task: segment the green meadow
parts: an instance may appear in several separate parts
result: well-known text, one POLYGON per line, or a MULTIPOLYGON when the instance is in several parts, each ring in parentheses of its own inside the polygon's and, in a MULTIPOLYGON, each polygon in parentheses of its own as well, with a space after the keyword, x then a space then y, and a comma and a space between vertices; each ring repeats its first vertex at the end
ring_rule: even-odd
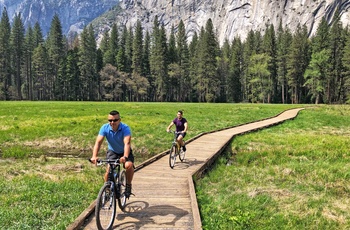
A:
MULTIPOLYGON (((287 109, 299 107, 304 107, 296 119, 257 132, 235 137, 230 147, 216 163, 210 173, 196 183, 201 215, 204 229, 295 229, 299 228, 318 229, 324 225, 328 229, 349 229, 349 193, 350 163, 349 159, 350 113, 350 106, 242 104, 160 103, 74 102, 0 102, 0 172, 2 180, 0 180, 0 229, 65 229, 96 197, 102 182, 103 168, 92 167, 88 161, 100 126, 107 122, 107 114, 112 110, 118 110, 121 114, 122 121, 132 128, 132 146, 135 156, 136 165, 169 148, 173 136, 166 134, 166 127, 175 116, 178 110, 183 110, 190 127, 186 140, 202 133, 228 127, 274 116, 287 109)), ((105 144, 99 154, 102 158, 106 149, 105 144)))
POLYGON ((293 229, 297 230, 302 229, 350 229, 350 106, 342 106, 326 106, 310 107, 300 112, 297 118, 279 125, 244 135, 235 137, 230 146, 213 167, 206 177, 198 181, 196 186, 198 202, 201 210, 203 229, 293 229))

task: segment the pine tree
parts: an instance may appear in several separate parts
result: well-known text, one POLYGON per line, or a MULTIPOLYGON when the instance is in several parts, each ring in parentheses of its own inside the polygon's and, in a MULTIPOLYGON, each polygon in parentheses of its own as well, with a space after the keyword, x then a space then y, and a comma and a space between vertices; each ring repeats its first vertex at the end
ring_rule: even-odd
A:
POLYGON ((92 26, 91 24, 88 28, 84 28, 81 34, 81 38, 79 50, 79 60, 78 64, 80 73, 81 91, 80 92, 81 94, 79 100, 96 100, 98 96, 98 77, 96 65, 97 61, 96 41, 95 40, 92 26))
POLYGON ((19 14, 16 14, 14 19, 13 26, 11 32, 11 40, 12 54, 13 52, 12 59, 12 63, 15 82, 16 95, 15 99, 21 100, 23 99, 22 94, 22 87, 23 81, 22 70, 22 66, 24 59, 23 53, 24 51, 24 35, 25 31, 23 23, 20 12, 19 14))
POLYGON ((75 48, 68 51, 67 54, 65 62, 65 69, 64 74, 66 75, 67 83, 67 89, 65 97, 65 100, 74 101, 78 100, 79 99, 80 91, 80 72, 78 64, 79 59, 78 54, 78 47, 75 47, 75 48))
POLYGON ((9 100, 11 94, 10 90, 11 82, 11 51, 9 38, 11 34, 11 28, 8 16, 7 10, 5 7, 2 12, 2 14, 0 24, 0 100, 9 100))
POLYGON ((33 59, 32 63, 33 67, 33 99, 36 100, 49 100, 49 90, 50 92, 49 85, 50 83, 48 78, 49 74, 49 56, 47 51, 44 45, 39 43, 38 47, 35 48, 33 52, 33 59))
POLYGON ((242 65, 242 77, 241 81, 242 87, 242 97, 243 101, 248 102, 249 100, 249 94, 250 96, 252 90, 249 86, 250 78, 250 76, 248 72, 248 69, 250 65, 251 56, 257 53, 256 46, 256 36, 254 32, 255 31, 250 30, 244 43, 243 44, 242 65))
POLYGON ((342 75, 343 69, 343 65, 342 60, 345 43, 345 39, 343 35, 343 27, 340 18, 339 12, 337 11, 334 16, 334 19, 330 31, 330 47, 329 45, 330 51, 330 68, 327 75, 326 98, 327 103, 339 103, 344 97, 344 89, 343 91, 344 84, 344 80, 342 75))
POLYGON ((183 21, 181 20, 178 27, 177 40, 176 38, 177 46, 177 52, 178 64, 180 67, 181 73, 179 99, 181 101, 188 101, 190 100, 190 96, 191 90, 189 69, 190 67, 190 55, 187 40, 186 30, 183 21))
POLYGON ((32 96, 33 86, 33 81, 32 64, 32 60, 33 52, 35 47, 34 32, 31 26, 28 26, 27 31, 25 36, 24 55, 25 62, 24 63, 24 69, 25 83, 25 87, 26 99, 31 100, 33 100, 33 94, 32 96))
POLYGON ((135 32, 135 36, 133 42, 133 46, 132 51, 133 49, 132 62, 132 66, 133 74, 137 74, 135 73, 142 75, 143 71, 142 61, 143 57, 143 34, 142 29, 141 22, 138 20, 136 24, 135 32))
POLYGON ((217 59, 219 52, 219 46, 216 37, 215 37, 213 25, 211 19, 208 19, 206 25, 205 30, 202 30, 200 38, 199 55, 198 69, 199 85, 198 83, 199 100, 202 102, 212 102, 216 101, 219 96, 217 92, 220 92, 220 88, 221 82, 217 75, 217 59))
POLYGON ((288 28, 284 30, 282 26, 282 21, 280 21, 277 34, 277 63, 278 87, 279 93, 281 97, 281 101, 283 104, 291 102, 289 100, 289 90, 287 78, 287 64, 288 56, 290 51, 290 47, 292 42, 292 35, 288 28))
POLYGON ((168 79, 167 51, 167 43, 165 31, 164 26, 160 26, 157 15, 154 20, 153 31, 151 37, 151 45, 150 66, 152 78, 153 76, 155 80, 156 96, 156 100, 161 102, 165 101, 166 97, 167 87, 166 83, 166 79, 168 79))
POLYGON ((143 75, 143 56, 144 58, 143 51, 144 51, 143 44, 143 35, 141 23, 142 22, 138 21, 137 22, 135 30, 135 35, 133 41, 133 45, 132 66, 133 71, 132 74, 132 81, 134 82, 134 86, 132 90, 133 90, 134 100, 139 101, 142 99, 144 100, 147 93, 147 92, 149 85, 148 79, 143 75))
POLYGON ((330 34, 330 27, 327 22, 325 18, 326 17, 323 17, 317 28, 316 32, 311 41, 312 43, 312 52, 316 53, 317 52, 321 52, 322 50, 329 49, 330 42, 329 38, 330 34))
POLYGON ((116 66, 116 56, 118 52, 119 36, 116 24, 114 24, 109 35, 106 33, 104 38, 106 43, 109 43, 105 45, 100 49, 106 49, 104 52, 104 63, 106 64, 108 63, 114 66, 116 66))
POLYGON ((133 73, 132 72, 132 68, 133 52, 134 33, 131 26, 130 26, 127 32, 127 34, 125 46, 125 51, 126 59, 125 64, 126 62, 125 68, 125 72, 129 74, 133 73))
POLYGON ((277 91, 277 63, 276 59, 277 53, 276 37, 274 27, 272 24, 266 26, 266 31, 263 38, 263 52, 268 55, 268 59, 269 61, 268 66, 268 70, 270 74, 267 80, 267 86, 266 84, 267 89, 263 90, 267 93, 266 97, 267 103, 276 102, 277 102, 278 98, 277 91))
POLYGON ((299 24, 295 33, 293 36, 290 53, 289 52, 287 64, 288 71, 287 73, 288 83, 290 87, 291 95, 291 102, 294 104, 304 103, 306 96, 306 91, 304 87, 304 80, 303 76, 306 69, 309 63, 310 57, 310 42, 308 38, 308 35, 306 26, 301 27, 301 25, 299 24))
POLYGON ((50 62, 49 86, 50 91, 49 92, 49 99, 57 99, 62 100, 62 95, 64 86, 63 86, 65 79, 61 78, 65 76, 58 77, 60 65, 61 65, 65 55, 65 48, 64 43, 61 23, 59 18, 57 14, 55 14, 51 22, 50 28, 47 40, 46 39, 47 44, 46 46, 48 51, 50 62))
POLYGON ((268 96, 270 92, 270 79, 269 79, 271 74, 269 70, 269 65, 271 57, 267 54, 265 53, 261 53, 263 54, 255 54, 251 56, 250 64, 251 62, 251 64, 248 69, 248 72, 251 76, 250 80, 248 84, 249 84, 252 91, 250 95, 248 95, 251 102, 261 102, 263 103, 268 102, 269 104, 268 97, 268 96))
POLYGON ((43 44, 44 42, 43 33, 42 35, 42 30, 39 23, 37 22, 36 22, 33 29, 33 37, 34 37, 33 39, 34 47, 38 47, 40 45, 38 44, 43 44))
POLYGON ((350 103, 350 45, 349 28, 346 28, 344 31, 344 36, 346 39, 345 41, 344 54, 342 58, 342 61, 344 66, 342 74, 344 81, 344 88, 343 86, 344 92, 344 97, 342 100, 343 103, 350 103))
POLYGON ((243 46, 241 41, 239 37, 236 37, 232 42, 231 48, 232 52, 230 55, 229 70, 229 74, 227 82, 228 87, 227 91, 227 95, 228 101, 237 102, 241 102, 242 100, 242 82, 241 84, 242 78, 242 60, 243 46))
POLYGON ((304 72, 304 77, 306 81, 304 86, 307 86, 309 90, 309 94, 312 100, 317 104, 324 101, 325 92, 326 86, 326 79, 325 79, 327 75, 326 70, 327 72, 329 68, 330 50, 330 27, 326 21, 325 17, 323 17, 317 29, 315 36, 311 38, 312 53, 310 63, 308 69, 304 72), (319 66, 320 63, 323 66, 319 66))
POLYGON ((189 92, 190 94, 190 99, 188 99, 192 102, 196 102, 199 101, 198 96, 197 89, 196 89, 198 82, 197 73, 198 69, 198 63, 197 65, 198 59, 198 52, 197 48, 199 45, 199 39, 197 33, 195 32, 192 38, 192 40, 189 46, 190 65, 189 69, 190 85, 191 92, 189 92))
POLYGON ((326 71, 327 69, 329 58, 328 50, 326 49, 322 49, 321 51, 317 52, 313 52, 309 66, 306 70, 304 74, 304 77, 306 80, 304 85, 308 87, 309 89, 309 93, 311 97, 311 99, 315 101, 315 104, 319 104, 321 102, 322 96, 325 92, 326 71))
POLYGON ((150 42, 151 38, 149 33, 150 32, 146 31, 144 42, 144 46, 142 62, 143 64, 142 63, 143 68, 142 75, 146 77, 149 84, 148 90, 146 95, 147 95, 146 101, 150 100, 151 101, 155 101, 154 95, 155 96, 154 78, 152 78, 150 67, 150 60, 149 62, 150 56, 150 42))

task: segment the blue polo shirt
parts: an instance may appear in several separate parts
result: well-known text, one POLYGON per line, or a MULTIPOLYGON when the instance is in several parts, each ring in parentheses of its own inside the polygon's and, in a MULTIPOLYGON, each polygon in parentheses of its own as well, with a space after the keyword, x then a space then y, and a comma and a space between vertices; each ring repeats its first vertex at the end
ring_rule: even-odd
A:
POLYGON ((124 153, 124 137, 129 136, 131 136, 131 131, 128 125, 125 124, 121 122, 120 123, 117 131, 113 131, 112 128, 109 123, 104 124, 100 129, 99 134, 105 137, 106 137, 108 145, 108 149, 113 151, 116 153, 120 154, 124 153))

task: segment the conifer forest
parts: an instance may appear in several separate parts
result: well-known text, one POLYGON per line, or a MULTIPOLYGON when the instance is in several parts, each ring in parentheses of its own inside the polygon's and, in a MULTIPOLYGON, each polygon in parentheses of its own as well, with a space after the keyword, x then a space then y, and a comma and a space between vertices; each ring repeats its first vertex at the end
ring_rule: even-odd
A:
POLYGON ((171 32, 167 34, 163 25, 155 18, 152 31, 145 31, 139 20, 133 28, 115 24, 110 30, 105 32, 101 42, 97 43, 92 25, 86 26, 79 36, 67 37, 63 34, 59 16, 55 15, 52 19, 50 29, 47 35, 43 35, 39 23, 25 28, 20 14, 16 15, 11 24, 5 8, 0 20, 0 100, 111 101, 166 102, 218 102, 287 103, 293 104, 306 103, 314 103, 341 104, 350 103, 350 45, 349 28, 342 25, 338 16, 330 25, 324 18, 318 26, 316 33, 310 37, 306 25, 299 25, 295 31, 283 27, 282 20, 277 29, 272 25, 266 25, 265 31, 251 31, 244 40, 238 36, 220 45, 216 36, 214 27, 210 18, 201 30, 188 39, 183 21, 173 26, 171 32))

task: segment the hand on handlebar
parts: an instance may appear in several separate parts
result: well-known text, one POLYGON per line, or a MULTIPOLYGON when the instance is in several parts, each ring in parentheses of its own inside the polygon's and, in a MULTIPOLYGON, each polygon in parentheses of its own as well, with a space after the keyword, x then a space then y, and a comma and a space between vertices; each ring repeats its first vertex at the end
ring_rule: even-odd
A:
POLYGON ((120 163, 125 163, 126 161, 125 157, 121 157, 119 160, 120 163))
POLYGON ((96 165, 97 165, 98 159, 97 157, 93 157, 89 159, 90 162, 96 165))

